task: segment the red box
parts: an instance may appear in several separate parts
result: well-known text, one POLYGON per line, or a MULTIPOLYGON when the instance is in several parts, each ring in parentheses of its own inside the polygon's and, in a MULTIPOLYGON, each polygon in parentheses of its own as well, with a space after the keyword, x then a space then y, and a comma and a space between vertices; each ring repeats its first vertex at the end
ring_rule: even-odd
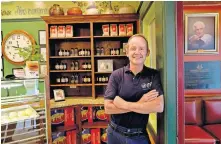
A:
POLYGON ((92 122, 91 123, 93 122, 93 107, 92 106, 88 106, 88 122, 92 122))
POLYGON ((100 134, 100 129, 96 129, 96 144, 101 144, 100 137, 101 139, 100 134))
POLYGON ((96 129, 91 129, 91 144, 97 144, 96 141, 96 131, 97 133, 96 129))
POLYGON ((70 144, 76 144, 77 142, 77 137, 76 130, 72 130, 74 131, 71 131, 71 135, 72 143, 70 144))
POLYGON ((66 143, 68 144, 72 144, 72 138, 71 140, 72 134, 71 136, 71 131, 67 131, 69 132, 66 132, 66 143))
POLYGON ((75 122, 74 119, 74 108, 72 107, 66 107, 68 108, 64 108, 64 112, 65 118, 64 125, 67 126, 73 126, 75 122))

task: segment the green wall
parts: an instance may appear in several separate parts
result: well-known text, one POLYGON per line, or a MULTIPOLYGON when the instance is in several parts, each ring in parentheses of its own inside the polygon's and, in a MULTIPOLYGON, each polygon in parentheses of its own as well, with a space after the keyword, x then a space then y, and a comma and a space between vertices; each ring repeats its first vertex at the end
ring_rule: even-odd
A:
MULTIPOLYGON (((32 35, 37 43, 38 45, 38 31, 41 30, 45 30, 45 25, 44 21, 28 21, 24 22, 10 21, 2 20, 1 27, 2 32, 3 30, 3 36, 4 38, 7 34, 8 33, 14 30, 23 30, 32 35)), ((14 65, 10 63, 6 60, 4 58, 4 77, 9 74, 12 74, 12 68, 14 68, 23 67, 21 66, 14 65)))

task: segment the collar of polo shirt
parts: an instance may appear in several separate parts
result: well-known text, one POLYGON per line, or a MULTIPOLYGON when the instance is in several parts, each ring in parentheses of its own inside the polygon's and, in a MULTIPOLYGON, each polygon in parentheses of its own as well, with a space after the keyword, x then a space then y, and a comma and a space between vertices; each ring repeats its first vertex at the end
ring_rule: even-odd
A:
MULTIPOLYGON (((129 63, 126 67, 125 65, 125 73, 129 73, 133 74, 134 73, 130 70, 130 66, 129 63)), ((142 71, 137 74, 137 75, 141 74, 145 74, 145 73, 146 68, 144 64, 143 67, 142 71)))

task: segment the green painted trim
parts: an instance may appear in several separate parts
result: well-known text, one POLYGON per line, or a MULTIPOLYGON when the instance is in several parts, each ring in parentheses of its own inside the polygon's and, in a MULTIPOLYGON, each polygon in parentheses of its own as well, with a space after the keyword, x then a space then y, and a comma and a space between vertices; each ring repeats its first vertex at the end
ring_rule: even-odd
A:
POLYGON ((177 79, 176 74, 177 76, 176 69, 176 49, 175 45, 176 43, 175 38, 176 40, 175 33, 175 27, 176 29, 175 22, 176 11, 175 8, 175 2, 170 1, 172 2, 166 1, 168 2, 163 2, 163 43, 165 55, 164 56, 164 78, 165 86, 164 84, 165 96, 165 103, 164 126, 165 130, 164 137, 164 143, 167 144, 176 144, 177 130, 177 114, 176 116, 177 110, 177 94, 176 81, 177 79))
POLYGON ((144 1, 142 4, 142 5, 139 11, 140 17, 141 22, 149 10, 151 6, 153 3, 153 1, 144 1))
POLYGON ((7 22, 27 22, 40 21, 44 21, 40 18, 26 18, 24 19, 1 19, 1 21, 2 23, 7 22))

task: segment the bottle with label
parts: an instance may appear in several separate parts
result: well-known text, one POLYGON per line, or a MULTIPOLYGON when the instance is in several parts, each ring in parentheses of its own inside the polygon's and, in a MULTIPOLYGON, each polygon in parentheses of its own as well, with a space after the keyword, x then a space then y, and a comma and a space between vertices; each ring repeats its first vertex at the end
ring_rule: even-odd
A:
POLYGON ((96 80, 97 83, 99 83, 99 77, 97 77, 96 80))
POLYGON ((108 77, 107 75, 105 82, 108 82, 108 77))
POLYGON ((59 65, 60 70, 63 70, 63 65, 64 67, 63 63, 60 63, 60 67, 59 65))
POLYGON ((65 79, 62 75, 61 79, 61 83, 65 83, 65 79))
POLYGON ((89 69, 88 68, 88 64, 89 63, 85 62, 85 70, 89 69))
POLYGON ((61 48, 58 53, 59 56, 63 56, 63 52, 61 48))
POLYGON ((105 78, 103 75, 102 80, 103 84, 104 83, 106 79, 105 78))
POLYGON ((75 55, 75 51, 74 48, 71 48, 71 56, 74 56, 75 55))
POLYGON ((88 54, 89 57, 91 54, 90 50, 89 48, 87 55, 88 54))
POLYGON ((79 55, 78 50, 78 48, 75 48, 74 51, 74 56, 78 56, 79 55))
POLYGON ((86 63, 84 61, 82 64, 82 67, 85 71, 86 65, 86 63))
POLYGON ((102 83, 102 77, 99 77, 99 83, 102 83))
POLYGON ((81 51, 81 56, 85 56, 84 55, 85 52, 83 48, 81 51))
POLYGON ((65 63, 63 63, 63 69, 66 70, 67 68, 67 64, 65 63))
POLYGON ((79 65, 78 61, 75 61, 75 70, 78 70, 79 69, 79 65))
POLYGON ((58 76, 58 78, 56 78, 56 82, 59 83, 61 82, 61 80, 58 76))
POLYGON ((84 51, 84 56, 87 56, 88 54, 88 50, 86 48, 84 51))
POLYGON ((72 61, 71 66, 71 70, 74 70, 75 69, 75 65, 74 61, 72 61))
POLYGON ((100 48, 98 47, 96 47, 96 55, 100 55, 100 48))
POLYGON ((58 70, 60 69, 60 66, 58 62, 57 62, 55 66, 55 69, 58 70))
POLYGON ((65 83, 69 83, 69 78, 67 77, 65 77, 65 83))
POLYGON ((87 66, 88 69, 91 70, 91 63, 89 62, 87 66))
POLYGON ((70 52, 71 51, 67 50, 66 55, 69 56, 70 56, 70 52))
POLYGON ((75 84, 75 77, 72 73, 71 80, 72 85, 74 82, 75 84))
POLYGON ((91 81, 91 77, 89 76, 87 76, 87 82, 90 83, 91 81))
POLYGON ((87 83, 87 78, 86 74, 83 78, 83 82, 86 83, 87 83))
POLYGON ((66 56, 66 50, 63 50, 63 56, 66 56))
POLYGON ((118 54, 120 53, 118 48, 116 48, 115 53, 116 55, 120 55, 118 54))
POLYGON ((73 83, 78 84, 79 82, 79 78, 78 74, 75 74, 74 78, 75 77, 74 79, 76 81, 73 83))
POLYGON ((100 50, 100 55, 104 55, 104 48, 102 46, 100 50))
POLYGON ((82 54, 81 50, 82 50, 81 48, 78 52, 78 56, 83 56, 80 54, 82 54))
POLYGON ((112 54, 115 55, 116 53, 114 52, 116 52, 114 48, 113 47, 112 54))

